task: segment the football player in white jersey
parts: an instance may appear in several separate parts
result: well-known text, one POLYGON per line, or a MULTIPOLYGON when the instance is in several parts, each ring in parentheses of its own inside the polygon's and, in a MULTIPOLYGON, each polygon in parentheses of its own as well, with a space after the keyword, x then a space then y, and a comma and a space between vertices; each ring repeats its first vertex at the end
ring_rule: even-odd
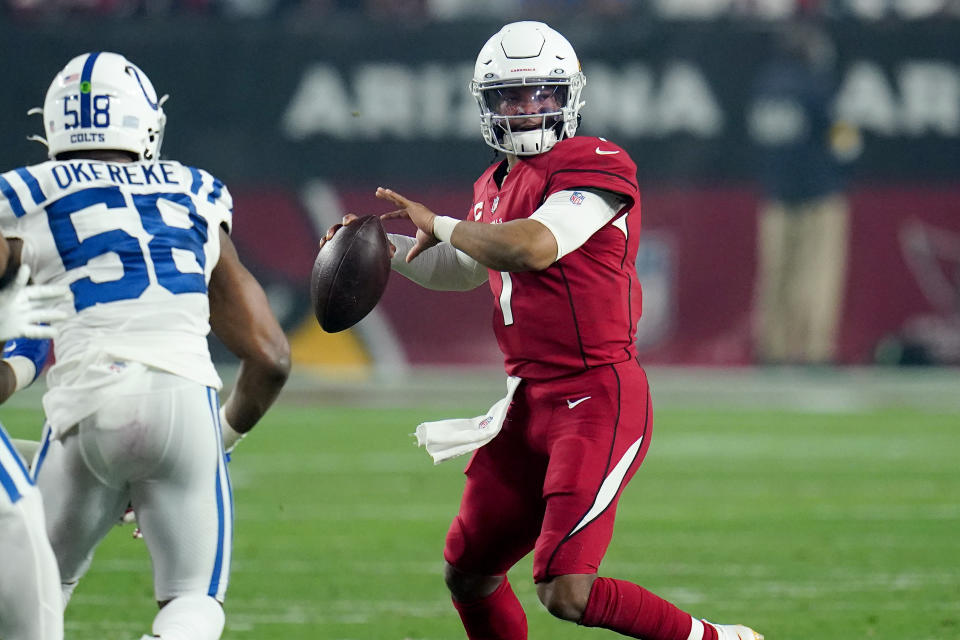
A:
POLYGON ((203 170, 158 158, 166 117, 150 80, 138 67, 117 53, 97 52, 76 56, 57 74, 49 88, 42 111, 50 161, 0 174, 0 230, 11 240, 12 264, 29 264, 38 283, 68 284, 73 296, 54 346, 57 363, 49 370, 43 404, 47 422, 32 472, 43 496, 47 530, 60 570, 64 605, 91 562, 94 548, 132 503, 152 559, 155 595, 161 609, 153 622, 153 636, 168 640, 216 640, 222 633, 232 542, 232 497, 224 453, 268 411, 289 374, 289 346, 259 284, 241 264, 229 236, 233 217, 231 197, 224 184, 203 170), (206 338, 211 329, 242 362, 234 388, 221 408, 217 393, 222 383, 210 359, 206 338))
MULTIPOLYGON (((0 424, 0 564, 3 574, 0 584, 0 636, 6 640, 63 640, 63 624, 59 574, 55 558, 46 535, 41 497, 22 459, 14 448, 8 435, 0 424)), ((53 327, 39 324, 63 319, 64 313, 56 308, 57 303, 70 301, 69 291, 63 286, 28 286, 29 267, 9 268, 9 245, 0 234, 0 342, 24 336, 51 337, 56 332, 53 327)))

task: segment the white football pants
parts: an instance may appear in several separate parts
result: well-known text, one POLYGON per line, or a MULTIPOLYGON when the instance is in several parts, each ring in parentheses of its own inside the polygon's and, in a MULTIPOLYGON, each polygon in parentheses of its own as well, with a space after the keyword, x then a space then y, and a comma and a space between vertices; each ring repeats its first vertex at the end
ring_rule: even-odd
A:
POLYGON ((57 564, 46 535, 41 494, 34 486, 23 461, 14 449, 5 431, 0 425, 0 638, 7 640, 63 640, 62 602, 57 564))
POLYGON ((89 567, 95 547, 118 521, 131 502, 153 563, 155 597, 160 602, 183 596, 207 596, 222 602, 227 589, 232 543, 232 495, 220 438, 217 391, 172 374, 145 368, 135 385, 124 384, 110 404, 83 420, 59 440, 53 440, 47 428, 35 465, 36 482, 44 497, 48 535, 58 563, 66 595, 89 567))

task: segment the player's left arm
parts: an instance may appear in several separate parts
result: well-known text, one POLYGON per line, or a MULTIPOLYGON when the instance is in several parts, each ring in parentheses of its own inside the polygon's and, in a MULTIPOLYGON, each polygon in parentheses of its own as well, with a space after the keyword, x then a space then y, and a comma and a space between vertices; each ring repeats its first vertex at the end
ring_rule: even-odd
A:
POLYGON ((223 427, 225 449, 229 449, 259 421, 276 399, 290 373, 290 352, 288 340, 268 304, 266 294, 255 278, 240 262, 236 249, 225 231, 220 228, 221 256, 211 276, 209 289, 211 330, 241 362, 235 384, 221 411, 221 417, 226 423, 223 427))
MULTIPOLYGON (((438 240, 446 241, 487 267, 499 271, 517 272, 543 270, 565 255, 580 247, 598 230, 618 215, 627 200, 619 194, 596 188, 581 188, 577 190, 561 190, 550 195, 531 217, 494 225, 438 216, 421 204, 409 200, 391 190, 378 189, 377 196, 392 202, 402 208, 386 217, 409 217, 424 234, 430 234, 438 240)), ((409 262, 426 246, 417 251, 419 245, 406 257, 409 262)))
POLYGON ((48 358, 51 346, 51 339, 39 339, 20 338, 6 342, 3 350, 3 356, 0 362, 0 405, 16 392, 32 384, 39 376, 48 358))

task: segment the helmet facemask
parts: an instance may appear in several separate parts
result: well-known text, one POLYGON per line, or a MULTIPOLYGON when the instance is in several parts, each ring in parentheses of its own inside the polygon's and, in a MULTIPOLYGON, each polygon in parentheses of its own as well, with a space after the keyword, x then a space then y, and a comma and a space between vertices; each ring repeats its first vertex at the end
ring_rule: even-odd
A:
POLYGON ((532 155, 544 152, 565 136, 564 129, 565 118, 570 117, 570 110, 566 108, 569 85, 544 80, 544 84, 499 84, 479 90, 483 122, 482 127, 490 129, 491 139, 499 150, 519 155, 532 155))

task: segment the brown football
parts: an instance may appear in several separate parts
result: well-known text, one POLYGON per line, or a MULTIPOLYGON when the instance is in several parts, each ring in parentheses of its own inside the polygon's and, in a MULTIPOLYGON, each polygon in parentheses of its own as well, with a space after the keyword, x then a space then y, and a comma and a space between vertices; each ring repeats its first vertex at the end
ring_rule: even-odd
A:
POLYGON ((311 277, 311 294, 315 315, 321 328, 330 333, 341 331, 351 327, 361 320, 375 307, 385 290, 390 272, 390 258, 389 243, 379 217, 371 215, 362 217, 339 229, 320 249, 315 260, 311 277))

